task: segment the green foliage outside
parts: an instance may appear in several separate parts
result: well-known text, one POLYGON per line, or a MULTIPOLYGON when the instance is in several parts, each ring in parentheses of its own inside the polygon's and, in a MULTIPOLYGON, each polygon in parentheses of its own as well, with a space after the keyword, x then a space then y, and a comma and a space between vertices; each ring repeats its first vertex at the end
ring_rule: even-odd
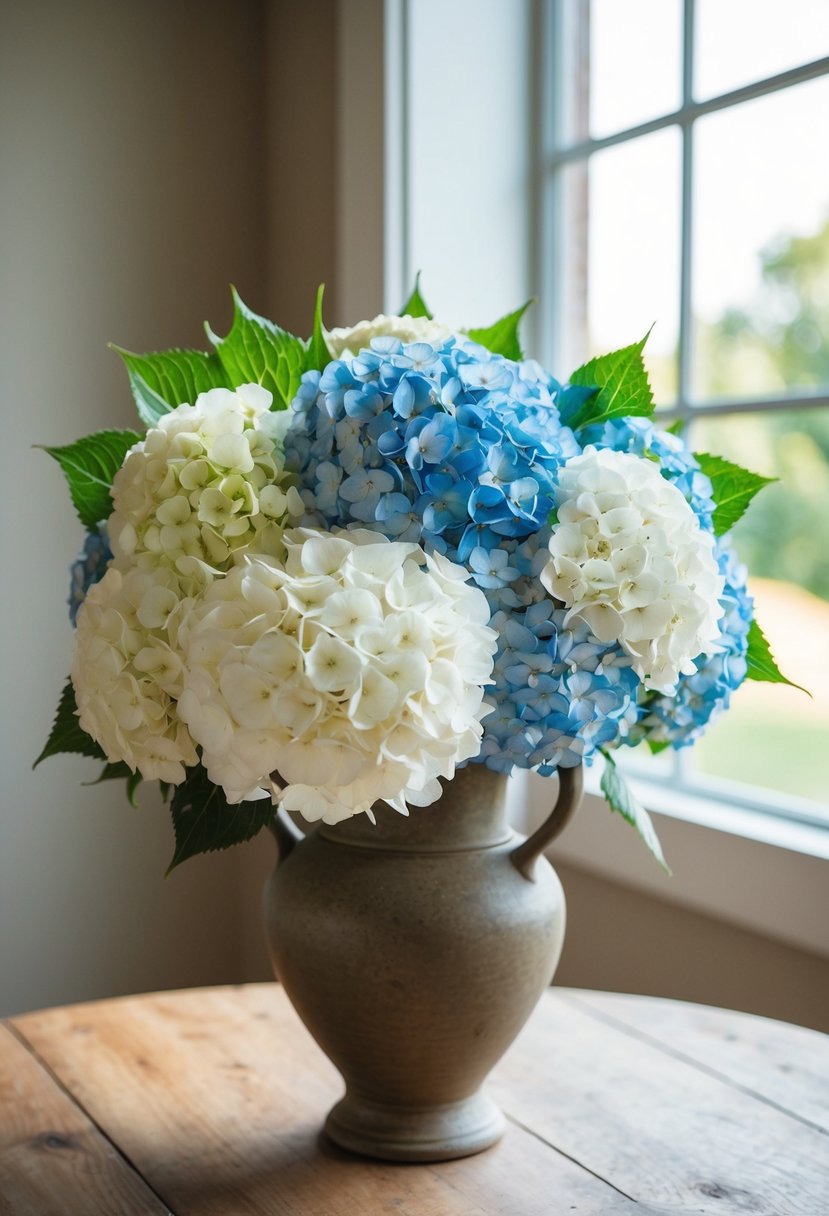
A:
MULTIPOLYGON (((737 547, 753 574, 795 583, 829 601, 829 409, 775 410, 764 415, 720 417, 695 423, 694 447, 713 451, 781 481, 765 490, 733 532, 737 547)), ((697 326, 698 365, 704 369, 703 395, 717 398, 818 390, 829 385, 829 219, 815 235, 783 237, 761 254, 762 286, 751 308, 731 309, 715 324, 697 326)))

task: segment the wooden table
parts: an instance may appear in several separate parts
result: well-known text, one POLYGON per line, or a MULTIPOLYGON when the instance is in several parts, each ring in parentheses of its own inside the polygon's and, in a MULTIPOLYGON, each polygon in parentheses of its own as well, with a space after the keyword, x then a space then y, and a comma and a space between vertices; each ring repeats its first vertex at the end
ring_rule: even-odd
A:
POLYGON ((148 995, 56 1009, 14 1018, 0 1025, 0 1213, 16 1216, 126 1216, 171 1213, 198 1216, 380 1216, 606 1216, 696 1213, 824 1216, 829 1210, 829 1040, 814 1032, 758 1018, 670 1001, 560 989, 550 990, 490 1085, 508 1115, 508 1130, 501 1144, 478 1157, 431 1166, 406 1166, 358 1160, 320 1140, 317 1129, 342 1088, 336 1072, 311 1041, 277 984, 148 995))

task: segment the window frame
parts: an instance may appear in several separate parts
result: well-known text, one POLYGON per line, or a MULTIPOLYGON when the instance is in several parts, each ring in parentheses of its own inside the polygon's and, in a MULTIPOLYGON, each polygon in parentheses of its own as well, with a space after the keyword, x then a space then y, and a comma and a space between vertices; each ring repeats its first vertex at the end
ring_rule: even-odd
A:
MULTIPOLYGON (((538 180, 542 202, 535 210, 538 226, 534 241, 540 269, 537 290, 540 302, 535 331, 535 347, 546 366, 563 368, 566 361, 562 341, 567 310, 563 286, 568 276, 558 273, 567 256, 565 235, 566 207, 563 200, 563 170, 574 165, 587 165, 594 154, 671 128, 679 130, 681 144, 679 306, 676 401, 659 412, 666 426, 681 420, 687 433, 695 420, 717 416, 756 415, 775 410, 829 409, 829 387, 813 391, 796 390, 782 394, 696 400, 692 391, 694 142, 697 120, 829 74, 829 56, 822 57, 699 101, 694 96, 696 0, 682 0, 681 105, 651 119, 602 136, 568 139, 566 132, 571 123, 574 74, 581 74, 584 97, 589 96, 589 65, 577 59, 574 26, 577 4, 589 6, 590 0, 539 0, 537 16, 541 49, 535 64, 535 103, 541 116, 538 134, 538 180)), ((694 771, 685 752, 674 752, 672 771, 665 775, 639 766, 635 758, 629 766, 655 789, 679 788, 682 794, 755 814, 773 815, 829 833, 829 814, 810 801, 782 792, 730 782, 694 771)))
MULTIPOLYGON (((829 74, 829 55, 698 102, 693 95, 695 55, 695 0, 683 0, 682 63, 682 105, 655 118, 601 137, 590 137, 569 142, 563 134, 567 109, 563 86, 568 76, 561 63, 572 36, 568 29, 568 13, 572 0, 542 0, 545 58, 537 90, 542 116, 542 144, 540 173, 543 180, 544 206, 539 210, 542 230, 537 241, 540 252, 546 247, 552 253, 561 248, 560 170, 567 166, 588 161, 595 153, 673 127, 679 128, 681 140, 681 180, 678 364, 677 401, 663 412, 666 420, 769 410, 829 407, 829 389, 823 392, 794 391, 783 395, 713 399, 695 403, 691 387, 692 247, 694 168, 693 143, 697 119, 829 74)), ((556 267, 561 264, 561 257, 549 256, 542 263, 544 289, 540 299, 543 321, 538 327, 542 334, 551 335, 550 350, 541 352, 553 367, 563 362, 559 343, 563 306, 556 267)))

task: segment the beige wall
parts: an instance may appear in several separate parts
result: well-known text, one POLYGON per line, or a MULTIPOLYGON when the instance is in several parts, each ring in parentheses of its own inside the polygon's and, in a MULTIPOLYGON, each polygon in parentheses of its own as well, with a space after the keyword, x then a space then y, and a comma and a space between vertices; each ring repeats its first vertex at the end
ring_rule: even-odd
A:
POLYGON ((0 19, 0 137, 2 308, 0 367, 4 525, 2 529, 2 810, 0 814, 0 1013, 112 993, 241 978, 239 918, 254 895, 237 887, 243 853, 202 859, 163 879, 172 843, 167 813, 148 789, 132 811, 116 786, 80 787, 98 771, 94 761, 53 757, 32 774, 31 764, 45 740, 70 661, 71 631, 66 612, 67 567, 84 539, 57 466, 32 444, 65 442, 105 426, 135 422, 125 378, 108 340, 139 350, 203 343, 202 321, 208 316, 220 333, 230 320, 228 285, 232 280, 255 308, 277 307, 286 322, 308 327, 314 287, 332 256, 331 206, 319 188, 314 157, 329 160, 330 115, 311 106, 312 42, 290 38, 307 20, 319 26, 333 5, 225 3, 220 0, 74 0, 5 0, 0 19), (296 200, 290 224, 300 238, 284 242, 284 276, 279 243, 271 243, 271 198, 296 200), (286 64, 305 85, 279 95, 271 112, 265 103, 272 65, 286 64), (303 172, 295 130, 307 116, 309 170, 303 172), (292 288, 307 302, 305 316, 290 298, 292 288), (268 156, 271 144, 285 148, 279 165, 268 156), (297 176, 307 188, 300 214, 297 176))
POLYGON ((798 1023, 829 1032, 829 964, 826 959, 669 902, 556 862, 567 898, 568 922, 565 946, 555 981, 564 985, 661 996, 732 1008, 798 1023))

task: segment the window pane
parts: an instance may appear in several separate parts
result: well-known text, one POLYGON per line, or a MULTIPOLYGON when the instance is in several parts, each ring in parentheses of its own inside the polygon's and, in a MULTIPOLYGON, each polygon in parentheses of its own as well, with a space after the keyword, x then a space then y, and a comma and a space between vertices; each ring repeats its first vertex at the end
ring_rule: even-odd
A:
POLYGON ((735 544, 750 570, 757 617, 783 673, 812 692, 811 701, 804 693, 784 686, 748 681, 736 693, 731 707, 694 749, 695 763, 702 772, 807 798, 829 807, 829 785, 826 778, 826 749, 829 738, 829 408, 724 417, 693 422, 693 448, 713 451, 764 474, 778 476, 781 482, 763 490, 734 530, 735 544))
POLYGON ((676 397, 676 354, 678 318, 680 148, 677 129, 669 129, 592 155, 588 170, 581 164, 564 169, 562 194, 565 204, 563 255, 565 277, 562 318, 566 331, 562 377, 589 356, 609 351, 638 340, 654 324, 645 355, 658 402, 669 403, 676 397))
POLYGON ((824 0, 774 0, 696 0, 695 95, 700 99, 715 96, 829 54, 829 4, 824 0))
POLYGON ((693 389, 698 398, 779 394, 788 388, 808 388, 829 381, 829 182, 825 169, 826 132, 829 127, 829 76, 701 118, 695 130, 694 250, 693 259, 693 389))
POLYGON ((590 132, 596 138, 643 122, 678 108, 681 101, 681 3, 677 0, 590 0, 590 132))

